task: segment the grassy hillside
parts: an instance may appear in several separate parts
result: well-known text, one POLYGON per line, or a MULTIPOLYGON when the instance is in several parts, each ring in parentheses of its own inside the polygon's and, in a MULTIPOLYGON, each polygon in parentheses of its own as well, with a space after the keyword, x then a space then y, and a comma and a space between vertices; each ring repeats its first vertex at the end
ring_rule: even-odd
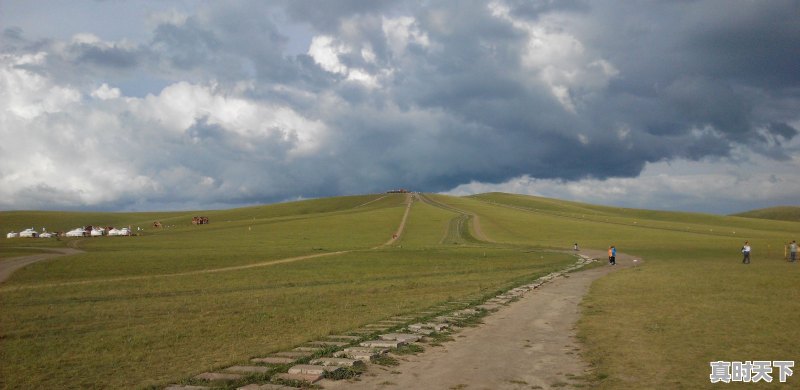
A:
POLYGON ((485 232, 497 240, 517 242, 535 242, 543 246, 564 247, 575 241, 584 247, 602 249, 614 243, 620 251, 639 256, 645 260, 643 266, 614 273, 595 283, 583 305, 584 315, 580 324, 580 335, 589 349, 587 357, 595 366, 601 388, 614 389, 669 388, 709 388, 709 361, 783 360, 780 356, 795 356, 800 332, 797 327, 786 325, 800 323, 800 289, 800 266, 784 261, 784 244, 799 235, 795 223, 688 213, 675 213, 601 207, 510 194, 483 194, 450 202, 480 214, 485 232), (739 250, 744 240, 749 240, 754 249, 752 265, 742 265, 739 250))
POLYGON ((416 312, 449 300, 477 298, 527 281, 573 262, 571 255, 531 251, 520 246, 443 244, 443 238, 457 234, 450 231, 451 222, 458 213, 415 201, 403 233, 394 246, 384 246, 398 227, 406 209, 406 195, 373 195, 324 199, 241 209, 200 212, 126 214, 24 212, 0 213, 0 227, 9 230, 36 224, 54 230, 89 224, 142 225, 141 236, 50 240, 2 239, 0 249, 4 253, 53 246, 70 246, 84 249, 86 253, 34 264, 18 271, 0 286, 0 388, 137 388, 166 384, 223 365, 289 348, 303 342, 396 315, 416 312), (189 224, 192 215, 207 215, 212 223, 200 227, 189 224), (168 228, 151 229, 152 220, 161 220, 168 228))
POLYGON ((783 261, 785 242, 799 238, 795 222, 713 215, 615 208, 518 195, 494 193, 465 197, 427 195, 412 203, 405 230, 393 245, 385 245, 402 221, 408 199, 405 195, 371 195, 315 200, 229 210, 169 213, 88 213, 0 212, 0 229, 17 230, 31 226, 59 230, 90 224, 141 226, 141 236, 48 240, 14 239, 0 241, 0 259, 49 247, 69 246, 83 248, 86 253, 34 264, 20 270, 0 286, 0 388, 137 388, 168 383, 218 366, 232 364, 392 316, 415 312, 448 300, 477 298, 531 279, 574 261, 563 251, 577 242, 584 248, 604 249, 613 243, 620 251, 644 258, 643 266, 616 272, 596 282, 584 302, 579 331, 596 374, 594 385, 603 389, 709 388, 709 361, 786 360, 796 355, 800 318, 800 266, 783 261), (745 239, 753 245, 753 263, 742 266, 739 249, 745 239), (210 225, 192 226, 192 215, 209 215, 210 225), (168 228, 151 229, 152 220, 161 220, 168 228))
POLYGON ((780 207, 775 207, 753 210, 733 215, 736 216, 750 218, 768 219, 773 220, 796 221, 794 222, 800 221, 800 206, 778 206, 780 207))

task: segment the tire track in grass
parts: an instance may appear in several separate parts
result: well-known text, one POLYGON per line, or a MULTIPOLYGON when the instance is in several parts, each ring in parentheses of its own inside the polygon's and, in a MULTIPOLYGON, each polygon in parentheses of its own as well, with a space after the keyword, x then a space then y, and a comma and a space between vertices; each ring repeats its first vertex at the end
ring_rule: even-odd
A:
POLYGON ((472 238, 483 243, 496 243, 487 237, 482 231, 480 227, 480 217, 475 213, 457 208, 434 200, 424 194, 420 194, 419 199, 428 204, 435 207, 460 214, 451 221, 446 234, 442 241, 443 242, 451 237, 457 237, 461 240, 468 241, 472 238), (470 220, 472 223, 474 237, 472 237, 469 227, 470 220), (458 230, 455 232, 450 231, 454 228, 458 230))

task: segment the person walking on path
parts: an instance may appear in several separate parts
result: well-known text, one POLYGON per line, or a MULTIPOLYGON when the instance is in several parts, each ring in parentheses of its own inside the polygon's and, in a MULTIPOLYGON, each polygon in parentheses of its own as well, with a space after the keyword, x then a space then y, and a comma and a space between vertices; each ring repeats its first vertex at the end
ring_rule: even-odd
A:
POLYGON ((751 248, 748 241, 745 241, 744 245, 741 250, 743 257, 742 263, 745 264, 750 264, 750 256, 751 248))
POLYGON ((615 265, 616 249, 613 245, 609 247, 608 252, 609 264, 611 265, 615 265))
POLYGON ((798 246, 795 240, 793 240, 789 246, 789 251, 790 255, 789 260, 791 262, 796 262, 797 258, 797 250, 798 246))

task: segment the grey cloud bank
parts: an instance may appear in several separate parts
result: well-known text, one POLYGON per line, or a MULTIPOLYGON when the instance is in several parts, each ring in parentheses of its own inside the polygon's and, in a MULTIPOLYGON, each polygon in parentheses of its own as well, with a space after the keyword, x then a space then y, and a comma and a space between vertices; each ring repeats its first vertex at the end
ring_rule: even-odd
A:
POLYGON ((562 2, 508 1, 443 3, 342 1, 155 3, 115 25, 102 17, 123 18, 125 4, 85 2, 11 2, 0 4, 0 209, 77 209, 132 210, 225 207, 313 197, 375 192, 398 187, 463 194, 494 189, 634 207, 726 212, 798 202, 800 176, 800 72, 800 1, 562 2), (86 25, 37 25, 35 15, 59 12, 80 16, 86 25))

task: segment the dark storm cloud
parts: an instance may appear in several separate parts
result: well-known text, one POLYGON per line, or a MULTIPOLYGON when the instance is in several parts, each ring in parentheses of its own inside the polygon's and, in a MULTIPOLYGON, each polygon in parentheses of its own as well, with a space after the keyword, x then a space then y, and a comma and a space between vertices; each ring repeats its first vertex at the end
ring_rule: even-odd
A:
POLYGON ((129 96, 133 83, 148 86, 136 96, 152 95, 158 102, 144 108, 119 103, 90 101, 94 108, 120 121, 121 134, 133 134, 129 145, 132 170, 151 180, 141 187, 154 189, 151 195, 124 195, 128 203, 142 197, 153 203, 231 204, 378 191, 399 186, 436 192, 474 181, 497 184, 519 176, 568 181, 590 178, 637 177, 648 163, 725 158, 739 148, 775 159, 788 159, 795 151, 800 95, 800 3, 793 1, 748 2, 710 1, 673 2, 553 1, 510 1, 488 2, 300 1, 211 3, 153 23, 146 39, 133 43, 105 41, 77 43, 66 38, 28 42, 21 28, 7 26, 2 35, 3 52, 20 55, 47 52, 47 59, 13 65, 53 79, 59 85, 83 85, 85 96, 103 82, 129 96), (185 116, 180 129, 168 124, 170 117, 140 118, 169 105, 176 116, 185 116), (253 110, 256 105, 260 116, 275 116, 266 131, 261 124, 239 120, 253 110), (182 94, 158 94, 181 82, 187 83, 182 94), (316 143, 313 152, 296 152, 306 143, 316 143), (318 133, 302 134, 308 124, 319 127, 318 133), (291 47, 308 47, 308 53, 289 53, 291 47), (209 97, 197 92, 210 85, 209 97))

